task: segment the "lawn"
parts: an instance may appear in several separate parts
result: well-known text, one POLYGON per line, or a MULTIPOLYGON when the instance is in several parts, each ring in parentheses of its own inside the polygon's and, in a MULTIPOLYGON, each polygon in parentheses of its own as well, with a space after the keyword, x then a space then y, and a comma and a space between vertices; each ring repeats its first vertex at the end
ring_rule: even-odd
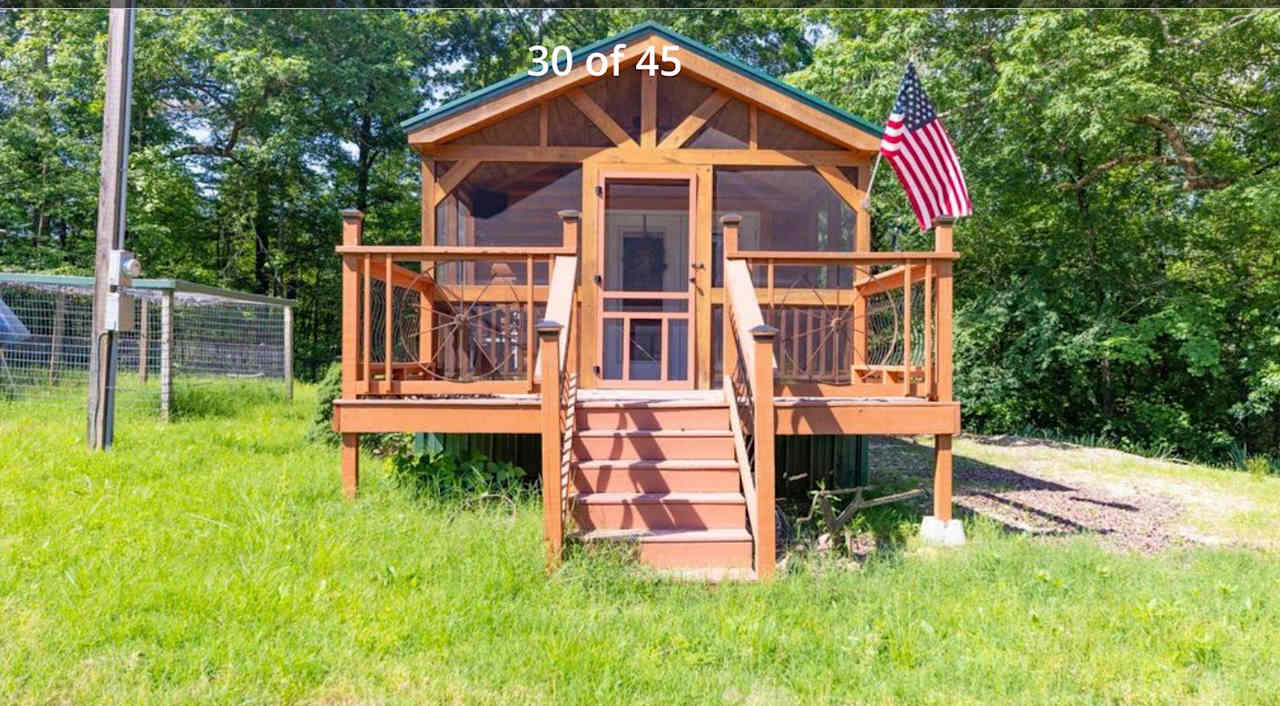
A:
MULTIPOLYGON (((968 546, 947 550, 919 547, 912 538, 910 510, 886 509, 874 521, 898 524, 899 537, 862 564, 802 553, 787 561, 787 572, 773 583, 705 585, 656 580, 606 557, 577 553, 551 578, 543 574, 538 498, 478 505, 425 499, 395 484, 378 459, 366 458, 361 499, 352 505, 339 498, 336 449, 303 441, 315 390, 299 385, 293 404, 259 397, 243 404, 213 403, 168 426, 142 414, 124 414, 110 454, 84 450, 82 412, 0 403, 0 701, 16 703, 798 703, 1280 703, 1280 556, 1259 542, 1172 546, 1156 553, 1117 552, 1090 535, 1047 538, 1013 530, 979 514, 967 515, 968 546)), ((1153 465, 1152 476, 1207 474, 1216 488, 1246 487, 1273 498, 1280 480, 1189 467, 1177 472, 1153 465)), ((1108 480, 1149 473, 1141 463, 1128 461, 1101 469, 1108 480)), ((1277 531, 1273 522, 1244 522, 1247 537, 1277 531)), ((997 453, 961 444, 960 456, 997 453)), ((1037 462, 1052 463, 1052 450, 1035 449, 1037 462)))

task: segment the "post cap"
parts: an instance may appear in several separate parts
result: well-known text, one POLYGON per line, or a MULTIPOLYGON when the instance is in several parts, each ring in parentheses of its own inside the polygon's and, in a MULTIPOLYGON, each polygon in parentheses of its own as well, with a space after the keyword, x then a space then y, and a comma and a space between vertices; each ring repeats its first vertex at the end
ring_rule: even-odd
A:
POLYGON ((535 331, 540 335, 558 335, 562 328, 561 324, 552 320, 543 319, 535 322, 535 331))
POLYGON ((720 223, 723 225, 736 225, 741 222, 742 218, 741 214, 732 213, 723 215, 720 219, 720 223))
POLYGON ((357 209, 352 208, 350 209, 344 209, 340 212, 345 221, 346 220, 356 219, 357 220, 363 220, 365 216, 363 212, 357 209))
POLYGON ((954 224, 955 218, 950 215, 939 215, 934 217, 934 226, 950 226, 954 224))
POLYGON ((779 332, 777 328, 766 324, 760 324, 751 328, 750 332, 754 339, 759 340, 766 340, 776 338, 779 332))
POLYGON ((564 220, 576 220, 580 218, 581 214, 579 210, 571 209, 557 211, 557 215, 564 220))

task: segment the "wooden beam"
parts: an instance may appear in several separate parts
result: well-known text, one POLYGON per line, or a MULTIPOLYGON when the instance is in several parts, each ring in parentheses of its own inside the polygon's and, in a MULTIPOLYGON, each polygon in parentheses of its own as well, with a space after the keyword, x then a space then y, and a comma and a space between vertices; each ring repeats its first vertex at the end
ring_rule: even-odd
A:
POLYGON ((749 105, 749 135, 748 148, 751 150, 757 150, 759 146, 758 139, 758 124, 759 108, 754 104, 749 105))
POLYGON ((436 187, 434 172, 435 161, 428 158, 423 158, 420 165, 421 181, 421 244, 426 245, 434 244, 435 230, 435 208, 438 201, 435 197, 436 187))
POLYGON ((678 149, 689 139, 709 120, 720 111, 730 98, 729 94, 724 91, 717 90, 710 95, 657 145, 658 149, 678 149))
POLYGON ((342 448, 341 453, 341 467, 342 491, 345 498, 350 501, 356 498, 359 480, 359 435, 354 433, 343 433, 341 439, 342 448))
POLYGON ((696 174, 696 204, 694 216, 695 262, 702 266, 694 271, 695 283, 694 320, 692 324, 694 330, 696 374, 693 378, 697 387, 705 389, 712 387, 714 371, 713 366, 711 301, 709 294, 711 290, 713 269, 711 233, 713 228, 713 169, 709 166, 700 166, 696 174))
MULTIPOLYGON (((353 399, 356 393, 359 328, 359 311, 358 306, 360 287, 360 275, 359 266, 362 260, 357 257, 343 257, 342 276, 343 289, 342 302, 342 332, 341 355, 342 379, 342 398, 353 399)), ((357 210, 342 211, 343 224, 342 235, 344 246, 359 246, 362 236, 363 213, 357 210)))
POLYGON ((774 525, 775 509, 775 443, 776 425, 774 401, 774 372, 773 349, 778 330, 769 326, 759 325, 750 330, 750 339, 744 339, 744 345, 754 347, 752 379, 754 462, 756 490, 756 503, 759 531, 754 535, 755 547, 755 569, 760 580, 770 580, 773 576, 776 562, 774 525))
POLYGON ((779 397, 776 402, 777 433, 781 435, 923 434, 958 433, 960 426, 960 407, 958 403, 940 403, 917 399, 893 399, 851 398, 831 400, 797 400, 779 397))
POLYGON ((455 164, 440 179, 435 186, 434 199, 432 203, 432 209, 447 197, 450 192, 478 166, 480 160, 474 159, 462 159, 455 164))
POLYGON ((541 437, 542 492, 544 527, 544 538, 547 554, 547 570, 551 571, 560 564, 563 533, 562 495, 560 485, 561 470, 560 466, 563 437, 560 420, 560 398, 559 337, 565 327, 553 322, 545 321, 538 324, 538 355, 541 361, 541 374, 544 382, 540 396, 539 426, 541 437))
POLYGON ((576 88, 569 91, 567 95, 571 102, 594 124, 610 139, 619 147, 635 149, 639 146, 632 140, 630 136, 613 118, 580 88, 576 88))
POLYGON ((953 463, 952 446, 952 436, 948 434, 935 435, 935 462, 933 504, 933 513, 935 518, 942 522, 949 522, 952 518, 952 467, 953 463))
POLYGON ((549 112, 548 103, 544 101, 538 105, 539 117, 539 145, 544 147, 549 145, 549 112))
POLYGON ((647 149, 655 148, 657 141, 657 77, 654 72, 650 71, 641 75, 641 136, 640 146, 647 149))
POLYGON ((862 202, 866 195, 865 192, 852 183, 836 165, 816 165, 814 168, 850 208, 856 213, 863 212, 862 202))
POLYGON ((479 429, 499 430, 503 433, 539 433, 539 397, 527 395, 517 398, 466 399, 462 398, 390 399, 339 400, 335 404, 335 425, 341 433, 427 432, 442 433, 473 433, 479 429))
POLYGON ((700 165, 745 166, 804 166, 823 165, 864 167, 868 157, 861 152, 836 150, 801 150, 680 148, 672 149, 661 147, 650 149, 612 147, 532 146, 506 145, 457 145, 449 144, 421 152, 428 157, 441 161, 472 159, 483 161, 538 162, 583 162, 589 160, 603 162, 700 165))

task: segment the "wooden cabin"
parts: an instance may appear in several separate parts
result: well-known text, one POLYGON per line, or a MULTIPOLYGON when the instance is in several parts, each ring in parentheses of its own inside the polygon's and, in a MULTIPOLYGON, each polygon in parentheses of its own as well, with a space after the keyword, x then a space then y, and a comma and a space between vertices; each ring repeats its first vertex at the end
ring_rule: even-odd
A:
POLYGON ((723 570, 766 579, 775 568, 775 455, 778 435, 927 434, 935 438, 934 515, 945 522, 951 515, 951 435, 960 431, 960 406, 952 397, 952 238, 950 222, 937 225, 933 251, 873 252, 870 217, 861 205, 881 135, 878 127, 660 25, 644 24, 576 52, 567 73, 512 77, 404 122, 410 145, 421 156, 422 222, 420 237, 404 245, 364 245, 362 212, 343 211, 342 398, 335 403, 334 426, 342 435, 342 489, 354 498, 358 481, 358 436, 378 432, 539 434, 547 561, 554 567, 565 540, 630 540, 642 560, 662 568, 723 570), (619 46, 618 73, 589 74, 586 56, 619 46), (681 63, 675 76, 645 69, 665 49, 681 63))

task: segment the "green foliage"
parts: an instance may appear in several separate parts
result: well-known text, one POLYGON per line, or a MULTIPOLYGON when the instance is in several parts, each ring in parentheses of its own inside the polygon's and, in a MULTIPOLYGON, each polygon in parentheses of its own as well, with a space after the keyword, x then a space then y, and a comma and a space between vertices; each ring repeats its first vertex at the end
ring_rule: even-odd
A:
MULTIPOLYGON (((817 49, 813 64, 792 76, 793 81, 850 110, 875 119, 888 114, 906 57, 914 57, 959 153, 976 211, 956 227, 956 247, 966 255, 957 265, 956 388, 967 428, 988 433, 1033 428, 1094 437, 1125 448, 1164 449, 1179 456, 1227 463, 1233 447, 1280 450, 1280 404, 1275 375, 1280 360, 1280 209, 1280 130, 1280 94, 1273 89, 1280 76, 1280 13, 1273 10, 1135 11, 962 11, 944 9, 891 12, 834 11, 812 15, 829 29, 832 40, 817 49)), ((928 237, 918 232, 901 190, 891 175, 876 182, 873 204, 877 246, 929 247, 928 237)))
POLYGON ((1276 467, 1270 460, 1262 456, 1252 456, 1247 459, 1244 464, 1244 470, 1257 478, 1276 472, 1276 467))
POLYGON ((333 402, 342 396, 341 363, 335 362, 329 365, 324 375, 316 385, 315 402, 310 425, 305 435, 308 441, 337 445, 341 436, 332 428, 333 402))
POLYGON ((525 488, 521 482, 527 477, 524 470, 506 462, 496 462, 479 453, 473 452, 464 456, 449 450, 424 448, 402 451, 391 456, 390 464, 395 481, 414 491, 438 499, 463 500, 486 497, 512 499, 523 495, 525 488))

